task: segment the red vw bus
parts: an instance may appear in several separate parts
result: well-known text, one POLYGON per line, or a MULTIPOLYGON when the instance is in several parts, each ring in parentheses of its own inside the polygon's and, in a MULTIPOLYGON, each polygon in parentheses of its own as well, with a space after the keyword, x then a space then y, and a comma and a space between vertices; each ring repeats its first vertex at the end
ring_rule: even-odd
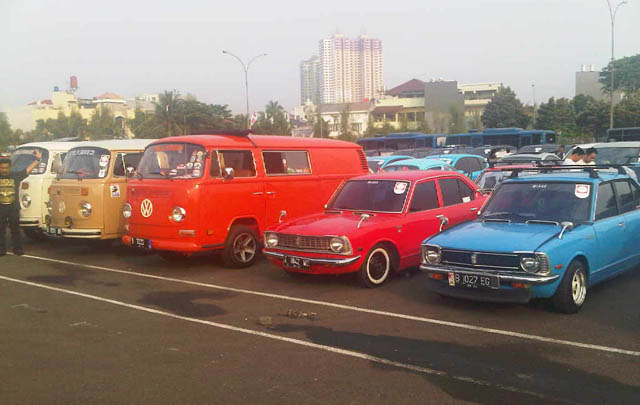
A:
POLYGON ((336 140, 260 135, 251 135, 246 132, 236 134, 214 135, 192 135, 167 138, 153 142, 146 149, 134 177, 128 184, 128 200, 123 209, 123 215, 127 220, 127 233, 123 238, 124 244, 156 251, 166 259, 176 259, 200 251, 221 250, 225 264, 230 267, 246 267, 253 263, 260 249, 262 231, 284 220, 322 211, 324 205, 343 180, 369 172, 365 156, 359 145, 336 140))

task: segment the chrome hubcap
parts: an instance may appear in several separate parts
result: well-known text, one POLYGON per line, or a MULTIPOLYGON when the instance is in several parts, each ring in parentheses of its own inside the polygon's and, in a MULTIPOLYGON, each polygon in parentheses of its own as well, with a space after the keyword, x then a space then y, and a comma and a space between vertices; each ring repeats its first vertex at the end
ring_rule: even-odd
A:
POLYGON ((586 295, 586 285, 584 272, 581 270, 577 270, 573 276, 572 282, 571 287, 572 285, 572 296, 573 300, 576 305, 582 305, 585 299, 586 295))
POLYGON ((233 244, 233 252, 236 259, 242 263, 246 263, 252 260, 256 253, 256 242, 254 238, 249 234, 244 233, 237 236, 233 244))
POLYGON ((379 284, 383 282, 386 278, 390 268, 390 261, 388 253, 382 248, 377 248, 370 256, 367 265, 368 275, 371 282, 375 284, 379 284))

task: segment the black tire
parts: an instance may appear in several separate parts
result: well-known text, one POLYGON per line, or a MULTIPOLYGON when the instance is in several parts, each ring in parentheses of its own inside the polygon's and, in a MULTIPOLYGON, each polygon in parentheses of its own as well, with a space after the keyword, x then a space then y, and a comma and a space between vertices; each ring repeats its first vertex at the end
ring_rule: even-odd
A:
POLYGON ((47 239, 46 235, 41 229, 37 228, 23 228, 23 231, 28 238, 34 241, 42 241, 47 239))
POLYGON ((552 299, 552 303, 556 311, 568 314, 577 313, 582 307, 586 299, 587 291, 587 276, 586 267, 583 262, 574 259, 570 264, 552 299))
POLYGON ((260 250, 259 242, 256 233, 251 227, 242 225, 233 225, 230 231, 222 255, 224 266, 232 268, 243 268, 251 266, 255 261, 260 250))
POLYGON ((394 269, 394 254, 385 244, 377 244, 369 251, 361 267, 357 273, 359 281, 364 287, 371 288, 375 288, 381 286, 389 277, 389 276, 394 269))
POLYGON ((174 263, 176 262, 180 262, 186 260, 189 256, 185 254, 180 252, 170 251, 157 251, 158 255, 163 259, 168 262, 174 263))

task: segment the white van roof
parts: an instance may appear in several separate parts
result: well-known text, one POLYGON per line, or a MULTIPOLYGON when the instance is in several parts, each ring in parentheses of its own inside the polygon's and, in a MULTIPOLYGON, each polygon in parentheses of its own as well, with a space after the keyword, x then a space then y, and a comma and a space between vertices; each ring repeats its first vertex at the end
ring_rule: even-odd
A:
POLYGON ((75 147, 98 147, 106 149, 111 151, 114 150, 141 150, 145 149, 148 144, 156 140, 154 139, 125 139, 123 140, 112 140, 92 141, 88 141, 77 144, 75 147))
POLYGON ((15 149, 26 147, 37 147, 49 150, 50 151, 66 151, 74 147, 82 145, 85 142, 79 141, 81 142, 70 142, 48 141, 43 142, 33 142, 20 145, 15 149))

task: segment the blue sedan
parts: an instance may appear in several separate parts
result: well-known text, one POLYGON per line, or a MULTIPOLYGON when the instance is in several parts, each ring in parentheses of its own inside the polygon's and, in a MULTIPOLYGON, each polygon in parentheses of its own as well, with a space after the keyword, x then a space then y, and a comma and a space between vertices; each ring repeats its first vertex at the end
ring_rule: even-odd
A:
POLYGON ((474 181, 482 171, 488 167, 488 163, 485 158, 477 155, 467 154, 443 154, 441 155, 437 155, 429 156, 430 159, 440 159, 453 166, 455 170, 460 172, 468 176, 474 181))
POLYGON ((385 166, 383 170, 384 172, 391 171, 418 170, 440 170, 455 171, 455 169, 442 160, 438 159, 422 158, 418 159, 403 160, 390 163, 385 166))
POLYGON ((383 170, 386 165, 399 161, 409 159, 415 159, 411 156, 399 155, 393 155, 389 156, 382 156, 368 157, 366 158, 368 166, 371 171, 375 173, 383 170))
POLYGON ((423 263, 420 268, 428 275, 428 288, 440 294, 475 300, 502 302, 527 302, 533 298, 550 299, 557 310, 566 313, 575 313, 583 306, 589 287, 640 265, 640 250, 637 245, 640 232, 640 186, 621 169, 618 173, 606 172, 586 167, 583 171, 554 171, 508 179, 498 186, 477 219, 448 229, 424 241, 422 247, 423 263))

